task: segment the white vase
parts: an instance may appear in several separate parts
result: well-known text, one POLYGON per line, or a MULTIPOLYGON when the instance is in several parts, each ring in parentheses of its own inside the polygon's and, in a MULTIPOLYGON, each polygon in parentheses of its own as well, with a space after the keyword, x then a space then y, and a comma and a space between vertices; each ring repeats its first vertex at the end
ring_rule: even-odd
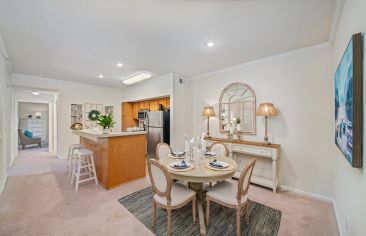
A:
POLYGON ((103 134, 109 134, 109 129, 108 128, 104 128, 103 130, 103 134))
POLYGON ((243 130, 242 129, 242 128, 241 124, 237 124, 236 126, 236 130, 239 131, 243 130))

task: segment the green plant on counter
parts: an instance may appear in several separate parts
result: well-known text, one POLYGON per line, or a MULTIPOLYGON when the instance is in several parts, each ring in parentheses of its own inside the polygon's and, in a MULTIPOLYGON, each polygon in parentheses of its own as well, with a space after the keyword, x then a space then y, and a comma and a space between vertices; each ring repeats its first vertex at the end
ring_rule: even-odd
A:
POLYGON ((236 118, 236 124, 240 124, 241 122, 240 118, 238 118, 240 117, 236 118))
POLYGON ((102 127, 104 128, 102 129, 108 129, 113 127, 115 123, 113 120, 112 115, 110 114, 106 115, 102 115, 98 117, 98 119, 97 124, 102 127))

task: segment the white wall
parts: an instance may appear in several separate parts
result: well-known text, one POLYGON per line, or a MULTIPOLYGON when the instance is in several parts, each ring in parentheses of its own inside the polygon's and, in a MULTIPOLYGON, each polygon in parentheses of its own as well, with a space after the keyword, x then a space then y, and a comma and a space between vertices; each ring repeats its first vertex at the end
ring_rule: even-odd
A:
POLYGON ((120 108, 121 94, 120 89, 116 89, 105 87, 58 80, 53 79, 41 78, 32 76, 17 74, 12 74, 12 81, 14 85, 31 87, 35 88, 57 90, 58 94, 57 109, 58 114, 57 118, 58 130, 58 140, 57 155, 62 158, 66 158, 69 144, 78 143, 78 136, 72 134, 70 127, 71 123, 70 117, 71 111, 70 105, 74 103, 78 104, 91 103, 97 103, 105 105, 110 105, 114 106, 114 117, 116 124, 113 130, 116 131, 120 131, 121 127, 121 121, 120 108))
MULTIPOLYGON (((12 115, 12 111, 11 107, 12 101, 12 97, 13 95, 10 82, 10 73, 7 68, 6 63, 3 56, 2 51, 0 51, 0 193, 1 193, 5 184, 7 176, 7 170, 8 160, 11 159, 12 154, 11 141, 10 143, 11 137, 11 133, 14 128, 11 124, 10 126, 10 122, 12 115)), ((0 42, 1 44, 1 37, 0 42)))
MULTIPOLYGON (((220 136, 218 128, 218 104, 220 95, 224 87, 234 82, 241 82, 250 85, 255 91, 258 105, 263 102, 273 102, 280 114, 276 117, 269 119, 269 131, 270 141, 281 144, 281 156, 279 162, 279 184, 328 197, 333 196, 333 158, 331 151, 333 144, 333 95, 331 86, 332 82, 330 73, 331 59, 331 51, 329 45, 325 44, 316 47, 304 49, 236 66, 219 71, 193 78, 193 130, 197 136, 206 130, 206 118, 201 116, 202 108, 208 105, 214 106, 216 117, 210 119, 211 136, 220 136)), ((264 118, 257 117, 257 136, 244 136, 244 140, 255 140, 262 141, 264 134, 264 118)))
MULTIPOLYGON (((352 168, 338 149, 335 144, 332 145, 333 157, 335 164, 334 192, 335 208, 341 230, 343 235, 361 236, 366 235, 366 226, 365 222, 366 216, 366 175, 365 171, 366 161, 365 153, 366 141, 366 124, 364 123, 363 131, 364 135, 363 140, 364 153, 363 158, 363 168, 361 169, 352 168), (351 226, 349 231, 346 230, 346 216, 349 216, 351 226)), ((365 12, 366 8, 366 1, 362 0, 346 0, 343 9, 337 32, 335 37, 333 53, 333 72, 335 71, 352 35, 361 32, 366 32, 366 16, 365 12)), ((363 68, 364 74, 364 81, 363 85, 364 97, 364 121, 366 116, 366 104, 365 100, 366 96, 366 83, 365 79, 366 69, 366 60, 364 55, 364 64, 363 68)))
POLYGON ((172 131, 174 139, 172 144, 181 149, 184 148, 184 135, 187 135, 188 137, 192 136, 192 122, 193 118, 192 113, 192 80, 186 80, 182 79, 177 75, 173 75, 173 95, 171 104, 174 112, 173 117, 174 118, 172 123, 173 127, 172 131))
POLYGON ((125 102, 130 101, 143 100, 149 98, 161 97, 166 96, 172 96, 173 92, 173 74, 167 74, 167 75, 157 78, 143 82, 138 83, 134 85, 126 86, 122 88, 122 101, 125 102))

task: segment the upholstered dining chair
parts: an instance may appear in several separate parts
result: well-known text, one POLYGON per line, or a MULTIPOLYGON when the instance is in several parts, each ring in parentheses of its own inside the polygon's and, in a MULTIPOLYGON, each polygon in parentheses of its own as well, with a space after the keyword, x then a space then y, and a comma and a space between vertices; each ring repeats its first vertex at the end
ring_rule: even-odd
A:
POLYGON ((153 197, 153 210, 152 225, 155 229, 156 219, 156 207, 158 206, 167 210, 167 235, 171 235, 172 231, 172 210, 180 208, 191 202, 192 202, 193 219, 193 223, 196 224, 196 192, 180 184, 172 182, 172 180, 166 168, 162 165, 155 159, 150 159, 148 162, 148 167, 149 175, 152 187, 153 197))
POLYGON ((156 148, 156 159, 159 160, 160 158, 165 156, 166 157, 172 153, 172 150, 169 144, 165 143, 159 143, 156 148))
POLYGON ((216 142, 214 143, 209 147, 209 151, 217 153, 219 157, 220 156, 223 157, 223 156, 228 157, 229 155, 229 151, 227 147, 224 143, 220 142, 216 142))
POLYGON ((245 212, 245 216, 246 224, 249 224, 249 210, 250 206, 249 205, 248 192, 250 184, 250 180, 252 173, 256 160, 252 159, 249 164, 245 167, 241 173, 239 180, 237 182, 232 180, 226 180, 216 185, 209 190, 206 195, 206 200, 207 204, 206 211, 206 224, 209 225, 210 201, 213 201, 223 206, 230 208, 236 209, 237 231, 237 235, 240 236, 240 229, 241 219, 240 217, 241 213, 241 209, 244 208, 245 212))

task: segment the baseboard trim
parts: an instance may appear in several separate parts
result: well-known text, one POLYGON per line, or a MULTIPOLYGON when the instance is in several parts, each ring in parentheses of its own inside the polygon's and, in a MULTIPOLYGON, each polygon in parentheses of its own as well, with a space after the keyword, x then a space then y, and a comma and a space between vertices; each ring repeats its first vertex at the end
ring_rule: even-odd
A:
POLYGON ((335 214, 337 224, 338 228, 339 235, 342 236, 343 236, 343 232, 342 231, 340 218, 338 212, 337 214, 337 209, 334 199, 332 203, 333 207, 333 210, 335 214))
POLYGON ((16 157, 15 155, 12 155, 11 162, 8 166, 9 167, 11 167, 13 164, 16 157))
POLYGON ((331 203, 333 204, 333 199, 329 197, 324 196, 319 194, 309 192, 295 188, 287 186, 281 185, 279 187, 280 191, 287 191, 299 194, 305 196, 313 198, 319 200, 331 203))
POLYGON ((7 181, 8 175, 6 175, 0 190, 0 195, 1 195, 5 187, 5 185, 7 181))
POLYGON ((66 159, 66 157, 62 157, 61 155, 57 154, 56 153, 56 157, 59 159, 66 159))

